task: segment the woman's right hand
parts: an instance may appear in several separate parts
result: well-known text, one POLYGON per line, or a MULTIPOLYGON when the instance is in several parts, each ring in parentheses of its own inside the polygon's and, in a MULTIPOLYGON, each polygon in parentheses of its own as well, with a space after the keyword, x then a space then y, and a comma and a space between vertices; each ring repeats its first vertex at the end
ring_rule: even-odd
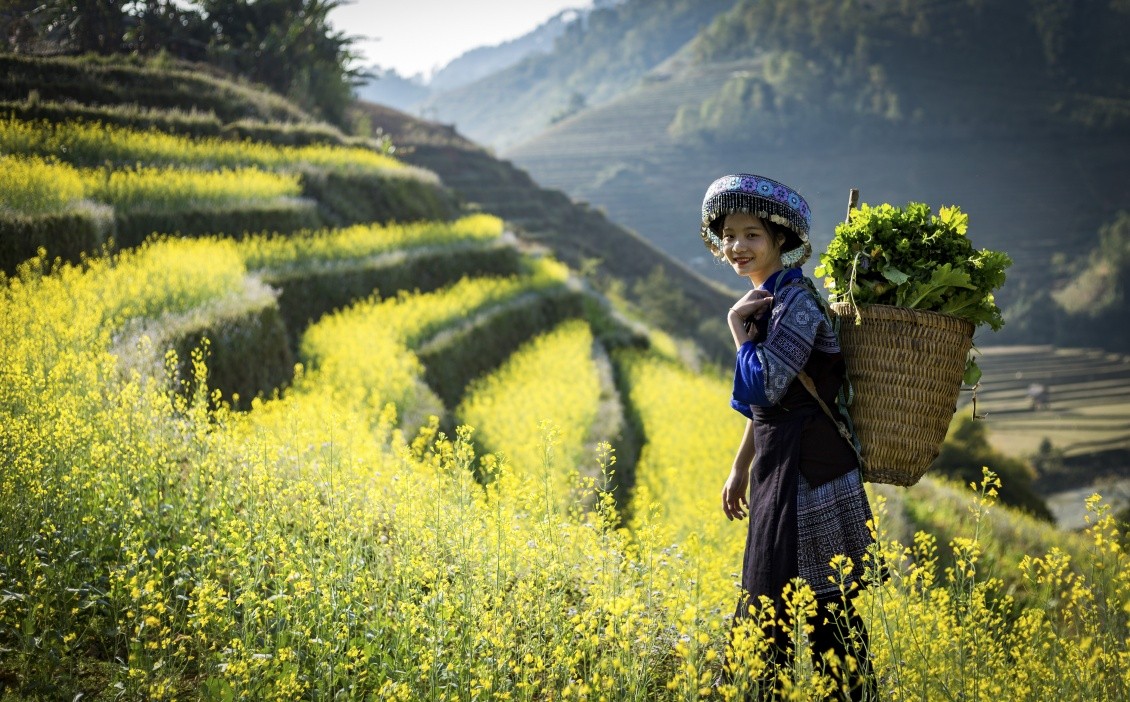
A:
POLYGON ((758 319, 765 314, 772 304, 773 300, 771 294, 767 291, 758 289, 754 289, 749 291, 731 306, 731 310, 736 313, 744 320, 752 318, 758 319))
POLYGON ((722 490, 722 509, 729 520, 738 519, 744 519, 749 509, 747 493, 749 482, 749 468, 743 469, 735 465, 726 481, 722 490))

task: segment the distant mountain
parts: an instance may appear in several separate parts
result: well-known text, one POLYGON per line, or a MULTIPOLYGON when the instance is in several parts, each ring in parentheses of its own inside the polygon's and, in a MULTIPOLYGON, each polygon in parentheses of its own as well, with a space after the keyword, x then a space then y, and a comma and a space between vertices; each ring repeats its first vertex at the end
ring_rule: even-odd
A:
POLYGON ((373 67, 367 70, 372 77, 355 89, 354 94, 358 99, 390 106, 401 110, 412 111, 429 97, 431 92, 421 76, 403 77, 394 69, 383 69, 379 67, 373 67))
POLYGON ((565 27, 556 40, 551 54, 531 54, 516 64, 464 86, 432 96, 425 107, 430 117, 454 125, 474 140, 500 149, 533 137, 552 124, 617 97, 697 35, 720 12, 729 8, 734 0, 626 0, 620 3, 600 3, 565 27))
MULTIPOLYGON (((375 77, 354 91, 359 99, 415 113, 434 96, 463 87, 484 77, 504 70, 535 54, 545 54, 553 50, 555 42, 569 24, 583 18, 592 8, 563 10, 525 35, 493 46, 478 47, 458 56, 428 79, 421 75, 405 78, 392 69, 385 70, 378 67, 369 70, 375 77)), ((614 1, 604 0, 595 7, 615 5, 614 1)))
POLYGON ((472 49, 453 60, 434 75, 428 84, 433 94, 456 89, 476 81, 488 75, 504 70, 534 54, 546 54, 553 50, 555 41, 565 30, 566 26, 584 16, 588 10, 569 9, 559 13, 523 36, 497 45, 472 49))
MULTIPOLYGON (((717 14, 689 41, 630 80, 600 82, 604 99, 501 151, 543 184, 594 204, 706 276, 738 286, 727 267, 715 265, 697 237, 699 202, 710 180, 727 172, 750 171, 776 176, 807 194, 814 211, 814 241, 820 252, 843 214, 849 187, 859 187, 866 202, 958 204, 971 215, 971 236, 977 246, 1007 250, 1016 261, 999 299, 1011 310, 1002 340, 1050 341, 1043 291, 1075 278, 1072 261, 1084 265, 1099 243, 1099 232, 1130 206, 1130 56, 1123 39, 1130 31, 1130 3, 1101 0, 935 0, 924 4, 894 0, 738 0, 717 14)), ((576 65, 576 57, 562 46, 537 62, 542 71, 531 85, 520 110, 494 96, 498 106, 488 112, 471 103, 444 121, 465 120, 497 131, 476 138, 497 144, 529 128, 529 116, 556 108, 546 84, 566 84, 581 72, 554 73, 576 65)), ((1095 343, 1130 346, 1130 332, 1112 336, 1093 318, 1095 343)), ((599 32, 585 31, 575 42, 600 54, 599 32)), ((475 85, 480 90, 507 82, 517 67, 475 85)), ((602 46, 616 56, 630 30, 621 26, 619 39, 602 46)))

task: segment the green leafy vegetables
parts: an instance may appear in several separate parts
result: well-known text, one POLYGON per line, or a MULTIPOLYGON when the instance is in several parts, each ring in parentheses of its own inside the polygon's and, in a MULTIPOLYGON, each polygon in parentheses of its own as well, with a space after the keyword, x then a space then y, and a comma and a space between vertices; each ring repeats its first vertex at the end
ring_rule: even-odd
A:
POLYGON ((850 213, 849 221, 836 226, 834 237, 815 271, 824 281, 833 301, 851 301, 857 304, 883 304, 944 313, 968 320, 976 325, 987 324, 995 331, 1005 324, 992 293, 1005 283, 1005 270, 1013 261, 1003 252, 974 249, 967 236, 968 216, 957 207, 941 207, 935 216, 926 204, 910 203, 903 209, 884 204, 873 207, 865 204, 850 213))

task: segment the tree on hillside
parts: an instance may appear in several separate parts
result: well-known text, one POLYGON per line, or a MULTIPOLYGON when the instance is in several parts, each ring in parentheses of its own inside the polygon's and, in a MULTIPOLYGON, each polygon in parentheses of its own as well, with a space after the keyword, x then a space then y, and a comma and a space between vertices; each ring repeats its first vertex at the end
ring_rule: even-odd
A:
POLYGON ((27 19, 43 38, 65 49, 80 53, 112 54, 121 51, 127 26, 127 0, 44 0, 40 2, 16 3, 27 6, 27 19))
POLYGON ((146 0, 134 3, 135 8, 125 36, 127 49, 143 55, 152 55, 163 51, 178 58, 190 61, 205 61, 211 37, 211 29, 199 13, 174 0, 146 0))
POLYGON ((309 111, 340 123, 351 97, 354 82, 361 77, 361 71, 350 67, 357 57, 352 48, 354 39, 329 27, 328 14, 342 4, 342 0, 201 0, 200 4, 213 32, 209 53, 210 60, 228 70, 248 77, 284 94, 309 111))
POLYGON ((343 0, 6 0, 0 15, 8 24, 5 39, 12 50, 23 51, 45 43, 53 52, 109 54, 126 53, 149 55, 161 52, 189 61, 206 61, 282 93, 308 111, 340 124, 361 71, 351 67, 357 57, 352 48, 354 39, 329 27, 328 16, 343 0))

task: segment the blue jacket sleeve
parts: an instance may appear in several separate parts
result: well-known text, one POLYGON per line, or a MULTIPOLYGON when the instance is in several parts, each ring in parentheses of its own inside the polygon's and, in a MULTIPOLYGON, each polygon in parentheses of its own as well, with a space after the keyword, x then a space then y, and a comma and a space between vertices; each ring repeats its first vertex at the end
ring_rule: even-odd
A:
POLYGON ((734 376, 734 383, 731 406, 748 418, 753 418, 749 405, 766 406, 772 404, 765 395, 764 371, 762 361, 758 353, 758 345, 752 341, 746 341, 737 351, 734 376))

